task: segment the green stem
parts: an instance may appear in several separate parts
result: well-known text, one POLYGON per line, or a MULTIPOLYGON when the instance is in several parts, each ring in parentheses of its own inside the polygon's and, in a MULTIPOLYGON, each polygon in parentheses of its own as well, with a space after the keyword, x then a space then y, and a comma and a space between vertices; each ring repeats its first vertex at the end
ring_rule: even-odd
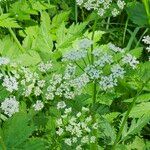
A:
POLYGON ((140 42, 145 34, 147 33, 149 29, 147 28, 143 33, 140 38, 135 47, 136 48, 139 46, 140 42))
POLYGON ((129 19, 128 17, 125 24, 125 27, 123 35, 123 43, 124 45, 126 34, 128 25, 129 19))
POLYGON ((110 17, 108 17, 106 26, 106 30, 110 29, 109 28, 110 22, 110 17))
POLYGON ((15 34, 11 28, 8 28, 8 29, 14 40, 18 46, 21 51, 24 52, 26 51, 24 49, 18 40, 15 34))
POLYGON ((76 0, 75 1, 75 19, 76 25, 78 22, 78 7, 76 1, 76 0))
MULTIPOLYGON (((136 101, 138 97, 141 93, 142 92, 145 85, 144 83, 143 85, 137 94, 134 98, 131 104, 130 106, 129 104, 129 108, 126 113, 121 124, 121 126, 116 138, 114 143, 112 147, 112 150, 115 150, 118 143, 121 137, 122 133, 123 130, 127 120, 132 109, 135 104, 136 101)), ((145 83, 147 83, 146 81, 145 83)))
POLYGON ((2 150, 7 150, 7 149, 3 140, 1 136, 0 137, 0 141, 2 148, 2 150))
MULTIPOLYGON (((98 21, 97 17, 94 22, 92 34, 91 40, 92 40, 93 42, 95 33, 96 29, 96 26, 98 21)), ((94 62, 94 58, 92 54, 94 47, 93 43, 91 46, 91 59, 92 65, 94 62)))

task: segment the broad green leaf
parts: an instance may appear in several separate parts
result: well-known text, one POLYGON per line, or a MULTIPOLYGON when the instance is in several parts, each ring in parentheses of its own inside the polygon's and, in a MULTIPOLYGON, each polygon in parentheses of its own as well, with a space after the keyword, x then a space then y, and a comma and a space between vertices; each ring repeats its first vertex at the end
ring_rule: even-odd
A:
POLYGON ((132 3, 128 3, 126 10, 129 17, 133 22, 134 23, 140 26, 148 25, 148 17, 143 4, 139 2, 130 2, 132 3))

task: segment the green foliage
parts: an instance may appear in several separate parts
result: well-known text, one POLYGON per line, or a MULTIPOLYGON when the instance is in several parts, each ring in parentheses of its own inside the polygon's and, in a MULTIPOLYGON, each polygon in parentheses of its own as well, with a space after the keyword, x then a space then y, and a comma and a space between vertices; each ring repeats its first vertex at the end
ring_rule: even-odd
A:
POLYGON ((148 19, 148 18, 145 8, 143 4, 139 2, 133 2, 129 3, 126 9, 129 17, 133 22, 134 23, 140 26, 148 25, 149 24, 148 19))
POLYGON ((14 18, 11 18, 9 14, 2 14, 0 17, 0 27, 11 28, 20 28, 19 24, 16 22, 14 18))
POLYGON ((35 128, 31 122, 31 116, 28 116, 30 115, 23 112, 21 112, 15 115, 11 118, 5 123, 4 124, 0 131, 1 131, 1 137, 6 148, 11 150, 12 149, 21 149, 25 150, 34 148, 39 149, 43 147, 43 142, 39 139, 29 138, 32 134, 35 129, 35 128))

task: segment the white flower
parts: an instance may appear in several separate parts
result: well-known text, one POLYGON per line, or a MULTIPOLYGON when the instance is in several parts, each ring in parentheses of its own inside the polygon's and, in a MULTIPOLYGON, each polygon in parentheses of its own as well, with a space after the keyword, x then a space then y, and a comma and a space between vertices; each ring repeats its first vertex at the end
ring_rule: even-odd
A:
POLYGON ((94 62, 95 65, 100 67, 104 67, 107 63, 110 64, 113 62, 113 57, 111 55, 105 54, 100 58, 100 59, 94 62))
POLYGON ((50 92, 45 94, 45 98, 48 100, 53 100, 54 98, 54 94, 50 92))
POLYGON ((82 58, 85 58, 87 55, 87 50, 83 49, 85 50, 81 49, 83 50, 74 50, 74 49, 70 51, 63 56, 63 61, 76 61, 82 58))
POLYGON ((96 141, 96 137, 95 136, 91 136, 90 139, 90 143, 95 143, 96 141))
POLYGON ((9 97, 11 98, 6 98, 1 104, 1 108, 4 112, 4 114, 8 115, 10 117, 17 112, 19 112, 19 103, 16 99, 15 97, 9 97))
POLYGON ((62 124, 63 123, 61 118, 59 119, 57 119, 56 122, 57 126, 61 126, 62 124))
POLYGON ((60 128, 56 131, 56 135, 57 133, 60 137, 63 133, 64 131, 64 129, 60 128))
POLYGON ((44 105, 42 101, 38 100, 37 100, 35 104, 34 103, 33 107, 35 111, 39 111, 43 109, 44 105))
POLYGON ((77 141, 77 137, 73 137, 72 140, 73 143, 76 143, 77 141))
POLYGON ((39 80, 37 83, 38 86, 42 88, 43 87, 45 86, 45 80, 39 80))
POLYGON ((149 45, 146 49, 149 53, 150 51, 150 47, 149 45))
POLYGON ((98 15, 102 17, 103 15, 104 17, 105 12, 106 11, 102 8, 99 8, 98 11, 98 15))
POLYGON ((42 89, 41 91, 40 87, 36 86, 34 90, 35 97, 36 96, 40 96, 38 95, 42 94, 42 89))
POLYGON ((89 108, 83 107, 82 108, 83 113, 84 112, 88 112, 89 110, 89 108))
POLYGON ((113 18, 114 17, 116 17, 119 13, 119 12, 115 7, 112 11, 113 18))
POLYGON ((2 85, 7 88, 5 89, 8 90, 10 92, 12 92, 18 90, 18 83, 15 77, 10 76, 9 78, 9 76, 5 76, 3 80, 3 81, 2 85))
POLYGON ((65 109, 64 113, 67 114, 71 112, 72 110, 71 106, 70 108, 66 109, 68 108, 65 109))
POLYGON ((66 140, 64 141, 67 145, 71 146, 72 144, 72 142, 70 138, 66 138, 68 139, 64 139, 66 140))
POLYGON ((72 132, 73 128, 73 126, 72 125, 68 125, 67 127, 66 125, 66 131, 72 132))
POLYGON ((77 4, 78 5, 82 5, 83 4, 83 0, 76 0, 77 4))
POLYGON ((76 150, 82 150, 81 144, 80 146, 79 144, 76 148, 76 150))
POLYGON ((140 62, 135 59, 137 58, 131 55, 132 54, 128 54, 125 56, 124 57, 122 60, 124 64, 128 63, 133 69, 135 69, 137 65, 137 64, 140 62))
POLYGON ((78 112, 76 116, 79 117, 82 115, 81 112, 78 112))
POLYGON ((146 36, 144 36, 142 40, 145 44, 150 44, 150 36, 148 35, 146 36))
POLYGON ((123 68, 118 64, 114 65, 111 69, 112 75, 114 78, 119 78, 117 77, 123 78, 125 73, 124 68, 123 68))
POLYGON ((126 3, 122 0, 118 0, 117 3, 118 7, 121 9, 123 9, 126 3))
POLYGON ((6 65, 10 63, 10 62, 9 58, 4 57, 0 57, 0 67, 2 65, 6 65))
POLYGON ((98 48, 94 49, 92 53, 95 57, 99 57, 100 55, 104 53, 102 48, 98 48))
POLYGON ((94 66, 90 65, 92 66, 88 66, 85 68, 85 72, 89 75, 91 79, 98 79, 99 78, 101 73, 103 72, 99 70, 97 70, 94 66))
POLYGON ((103 90, 108 90, 106 89, 112 88, 117 85, 117 80, 112 77, 114 76, 110 75, 108 76, 102 76, 101 81, 99 83, 101 87, 103 90))
POLYGON ((46 63, 42 62, 38 65, 38 68, 40 71, 45 73, 46 72, 50 69, 51 69, 52 65, 51 61, 46 63))
POLYGON ((66 107, 66 105, 64 101, 60 101, 62 102, 58 102, 57 107, 57 109, 62 109, 66 107))
POLYGON ((111 43, 108 44, 108 45, 111 50, 115 52, 122 52, 120 53, 124 52, 124 50, 118 47, 111 43))
POLYGON ((85 121, 86 122, 88 123, 89 122, 92 120, 92 117, 90 116, 86 118, 85 121))
POLYGON ((70 79, 70 77, 71 77, 75 74, 76 68, 77 67, 71 64, 70 64, 68 65, 67 66, 65 72, 64 79, 70 79))
POLYGON ((80 49, 86 49, 90 47, 93 43, 94 42, 86 38, 84 39, 82 39, 77 42, 79 50, 80 49))
POLYGON ((89 76, 85 73, 80 76, 71 81, 70 82, 71 85, 75 87, 75 88, 79 90, 88 84, 86 83, 89 83, 90 79, 89 81, 89 76))
POLYGON ((96 123, 93 124, 93 129, 98 129, 98 124, 96 123))
POLYGON ((89 141, 89 140, 88 136, 84 136, 81 140, 82 143, 88 143, 89 141))

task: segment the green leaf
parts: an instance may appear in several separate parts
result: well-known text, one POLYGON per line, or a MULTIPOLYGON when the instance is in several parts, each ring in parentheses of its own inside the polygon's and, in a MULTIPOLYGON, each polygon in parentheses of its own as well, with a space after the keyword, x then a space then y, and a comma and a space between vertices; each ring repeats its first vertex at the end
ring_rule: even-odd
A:
POLYGON ((29 66, 38 64, 41 60, 40 56, 39 55, 36 51, 30 51, 27 53, 25 53, 18 56, 19 57, 14 60, 16 61, 21 65, 25 66, 29 66))
POLYGON ((52 20, 52 27, 56 27, 55 28, 60 26, 63 22, 66 22, 69 18, 70 11, 66 11, 68 12, 62 12, 56 15, 52 20))
POLYGON ((149 115, 150 117, 150 102, 145 102, 135 105, 131 111, 129 116, 135 118, 139 118, 143 116, 144 115, 149 115))
POLYGON ((87 22, 83 22, 85 23, 75 24, 77 25, 73 24, 67 29, 68 28, 66 28, 64 23, 61 24, 59 28, 58 27, 56 34, 57 38, 56 42, 57 40, 56 48, 58 49, 62 49, 68 47, 70 46, 68 45, 71 45, 73 41, 75 41, 77 37, 80 37, 82 32, 86 26, 87 24, 87 22))
POLYGON ((44 141, 43 142, 42 138, 32 138, 30 139, 26 142, 24 142, 26 143, 22 145, 24 146, 19 146, 19 149, 28 150, 36 150, 34 149, 39 150, 45 150, 44 141))
POLYGON ((145 125, 150 121, 150 116, 146 115, 144 115, 144 116, 138 119, 138 120, 134 118, 132 121, 130 126, 127 132, 121 132, 123 133, 122 136, 122 141, 127 140, 129 138, 130 138, 131 135, 134 135, 140 132, 145 125))
POLYGON ((143 4, 139 2, 130 2, 132 3, 128 3, 126 10, 129 17, 133 22, 134 23, 140 26, 148 25, 148 17, 143 4))
POLYGON ((50 18, 48 14, 49 13, 43 12, 41 14, 41 26, 40 26, 38 34, 34 42, 34 44, 32 48, 38 51, 50 53, 48 52, 51 52, 53 48, 53 44, 52 37, 50 33, 50 18))
POLYGON ((127 145, 128 149, 131 150, 135 149, 140 150, 144 150, 145 148, 145 143, 143 139, 138 137, 137 135, 132 143, 127 145))
POLYGON ((26 141, 26 139, 27 141, 30 135, 31 135, 35 128, 31 125, 29 123, 30 117, 25 113, 18 113, 13 116, 13 117, 8 119, 4 124, 3 128, 1 129, 2 131, 2 135, 1 135, 3 140, 5 144, 8 149, 12 149, 16 148, 26 141))
MULTIPOLYGON (((150 100, 150 93, 145 93, 147 94, 143 94, 139 96, 138 96, 136 101, 137 103, 142 102, 146 102, 150 100)), ((132 102, 134 98, 132 98, 124 100, 124 102, 132 102)))
POLYGON ((16 22, 14 18, 10 18, 9 15, 10 14, 2 14, 0 17, 0 27, 13 28, 20 28, 19 24, 16 22))
POLYGON ((143 47, 139 47, 134 49, 130 51, 129 52, 129 53, 137 58, 138 58, 142 55, 143 47))

